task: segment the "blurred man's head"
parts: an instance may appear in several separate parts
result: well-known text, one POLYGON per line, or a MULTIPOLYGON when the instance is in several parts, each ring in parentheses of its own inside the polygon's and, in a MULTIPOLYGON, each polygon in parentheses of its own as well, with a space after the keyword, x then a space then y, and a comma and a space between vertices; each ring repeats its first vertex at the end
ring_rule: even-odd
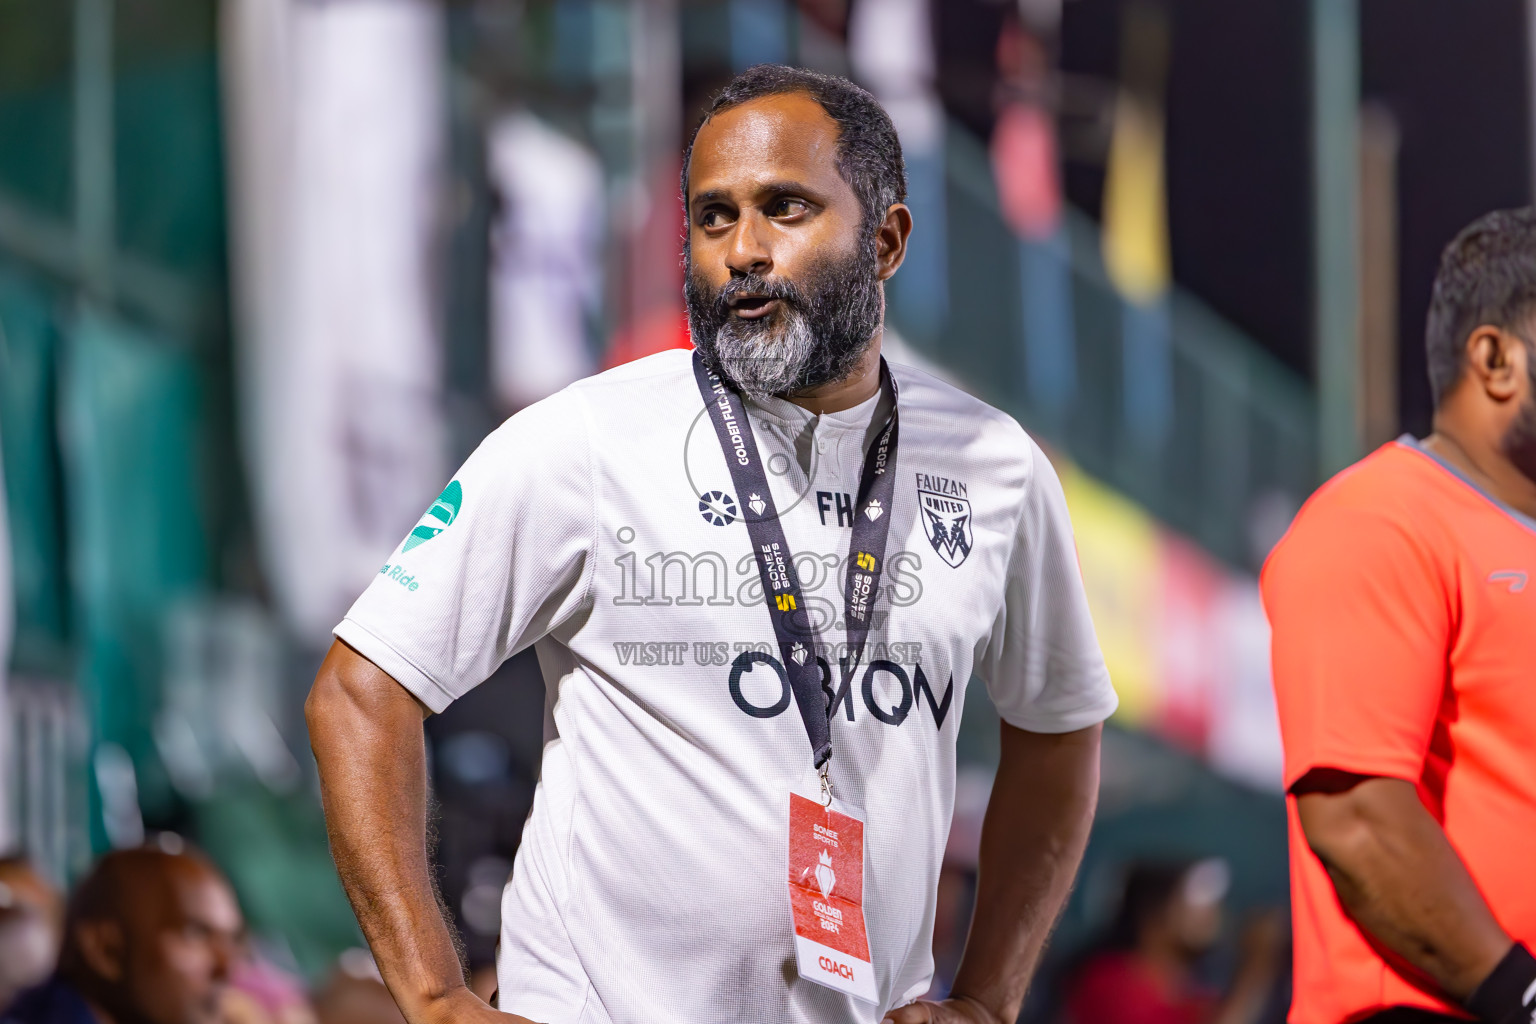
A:
POLYGON ((1155 862, 1134 865, 1128 873, 1117 931, 1126 945, 1146 950, 1156 947, 1173 951, 1184 958, 1193 959, 1211 948, 1219 937, 1223 922, 1223 906, 1230 879, 1229 869, 1223 860, 1210 859, 1198 861, 1155 862))
POLYGON ((220 1003, 243 935, 243 921, 234 894, 217 869, 198 855, 145 848, 107 853, 80 884, 69 903, 59 970, 62 977, 113 1019, 113 1024, 218 1024, 220 1003))
POLYGON ((1536 333, 1536 210, 1529 207, 1490 213, 1464 229, 1443 252, 1433 289, 1426 330, 1426 345, 1430 380, 1437 413, 1437 426, 1452 418, 1458 431, 1473 431, 1488 438, 1527 477, 1536 481, 1536 353, 1532 348, 1536 333))
POLYGON ((688 148, 682 182, 687 220, 685 289, 692 339, 712 369, 741 389, 756 396, 797 393, 846 379, 881 329, 884 306, 882 283, 900 266, 911 225, 900 146, 890 118, 869 93, 844 79, 777 65, 761 65, 741 74, 717 96, 688 148))

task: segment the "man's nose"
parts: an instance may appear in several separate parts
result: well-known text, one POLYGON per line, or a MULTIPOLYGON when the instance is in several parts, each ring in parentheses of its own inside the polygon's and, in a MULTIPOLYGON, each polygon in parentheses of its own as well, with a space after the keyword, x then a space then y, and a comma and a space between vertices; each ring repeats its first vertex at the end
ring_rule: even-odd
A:
POLYGON ((227 982, 243 954, 243 944, 237 939, 218 937, 211 941, 212 962, 211 979, 218 982, 227 982))
POLYGON ((763 235, 761 218, 749 210, 740 216, 732 232, 726 262, 729 269, 736 274, 764 275, 770 272, 773 266, 771 253, 763 235))

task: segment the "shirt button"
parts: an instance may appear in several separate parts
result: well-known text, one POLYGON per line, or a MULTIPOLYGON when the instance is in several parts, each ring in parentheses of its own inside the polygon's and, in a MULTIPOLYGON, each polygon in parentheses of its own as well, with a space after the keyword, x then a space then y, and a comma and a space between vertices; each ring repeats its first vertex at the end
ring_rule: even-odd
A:
POLYGON ((819 453, 825 453, 826 449, 826 443, 825 439, 818 439, 816 443, 816 448, 819 453))

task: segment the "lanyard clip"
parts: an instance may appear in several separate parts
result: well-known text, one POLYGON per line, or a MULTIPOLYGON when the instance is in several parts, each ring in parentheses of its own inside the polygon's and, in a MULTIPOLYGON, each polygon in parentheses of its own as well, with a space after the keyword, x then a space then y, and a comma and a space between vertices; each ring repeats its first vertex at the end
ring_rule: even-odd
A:
POLYGON ((821 788, 821 801, 824 807, 830 808, 833 797, 833 787, 829 777, 830 760, 821 766, 819 773, 821 788))

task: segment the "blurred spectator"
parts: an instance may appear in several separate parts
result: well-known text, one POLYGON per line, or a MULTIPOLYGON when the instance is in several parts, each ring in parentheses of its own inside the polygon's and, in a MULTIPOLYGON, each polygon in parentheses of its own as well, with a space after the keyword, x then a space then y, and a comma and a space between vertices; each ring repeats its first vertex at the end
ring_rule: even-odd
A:
POLYGON ((54 968, 62 930, 63 906, 59 892, 23 857, 0 857, 0 1009, 7 1007, 20 992, 42 982, 54 968))
POLYGON ((1242 933, 1240 961, 1226 996, 1200 983, 1195 972, 1199 959, 1214 946, 1223 928, 1223 904, 1230 879, 1226 862, 1212 859, 1195 862, 1138 864, 1130 870, 1119 914, 1104 950, 1089 958, 1069 981, 1066 1002, 1067 1024, 1256 1024, 1278 973, 1284 933, 1282 919, 1273 912, 1254 919, 1242 933))
POLYGON ((81 882, 68 904, 58 970, 47 982, 22 994, 0 1018, 3 1024, 222 1024, 221 1004, 243 937, 243 920, 232 890, 217 869, 200 856, 180 851, 180 843, 118 851, 105 855, 81 882))
POLYGON ((371 955, 364 949, 351 949, 341 955, 336 969, 315 997, 315 1009, 320 1024, 404 1024, 404 1019, 383 982, 371 955))
POLYGON ((24 904, 0 902, 0 1006, 9 1006, 19 993, 45 980, 53 969, 57 952, 54 928, 38 911, 24 904))
MULTIPOLYGON (((64 902, 60 893, 26 858, 18 856, 0 857, 0 883, 15 903, 37 911, 55 932, 55 940, 61 937, 64 912, 64 902)), ((10 905, 9 901, 1 900, 6 905, 10 905)))
POLYGON ((234 967, 222 1003, 223 1024, 316 1024, 316 1016, 299 981, 255 954, 244 957, 234 967))

